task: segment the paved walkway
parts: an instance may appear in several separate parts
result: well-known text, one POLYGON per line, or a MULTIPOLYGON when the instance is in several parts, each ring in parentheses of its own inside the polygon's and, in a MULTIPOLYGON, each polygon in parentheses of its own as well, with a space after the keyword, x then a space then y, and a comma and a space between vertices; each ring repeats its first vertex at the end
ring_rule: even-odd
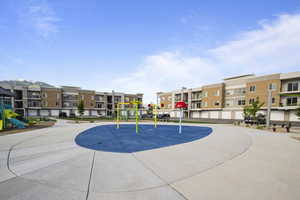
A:
POLYGON ((189 199, 193 200, 228 199, 246 200, 273 199, 300 199, 300 155, 300 142, 284 135, 270 133, 253 129, 241 128, 228 125, 200 125, 213 128, 213 133, 202 139, 187 143, 152 150, 133 153, 117 153, 97 151, 83 148, 74 143, 74 139, 80 132, 99 125, 90 123, 80 124, 69 124, 60 122, 55 127, 18 134, 0 137, 0 199, 6 200, 62 200, 72 199, 107 200, 176 200, 189 199))

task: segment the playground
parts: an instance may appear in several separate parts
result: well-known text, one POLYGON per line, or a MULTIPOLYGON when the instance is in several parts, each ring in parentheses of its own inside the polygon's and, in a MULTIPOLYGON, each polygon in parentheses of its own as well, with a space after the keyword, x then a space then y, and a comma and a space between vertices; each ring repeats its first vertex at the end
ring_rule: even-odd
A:
POLYGON ((16 119, 18 115, 17 113, 13 112, 13 111, 10 98, 13 96, 14 96, 14 94, 8 91, 1 88, 0 91, 0 131, 10 127, 21 129, 25 128, 25 123, 20 121, 21 120, 16 119))

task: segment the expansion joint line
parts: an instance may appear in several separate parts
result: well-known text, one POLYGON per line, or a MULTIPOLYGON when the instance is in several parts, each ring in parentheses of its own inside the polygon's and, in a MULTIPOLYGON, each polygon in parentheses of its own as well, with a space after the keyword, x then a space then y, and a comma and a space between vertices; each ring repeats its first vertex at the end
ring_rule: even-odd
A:
POLYGON ((166 181, 160 176, 152 169, 149 167, 142 161, 135 156, 134 153, 131 153, 132 156, 148 170, 162 181, 163 181, 166 186, 168 186, 183 198, 183 199, 188 200, 188 198, 186 197, 174 187, 171 185, 172 184, 166 181))
POLYGON ((93 152, 93 157, 90 171, 89 180, 87 190, 86 196, 85 200, 88 200, 89 195, 90 191, 90 187, 93 171, 95 161, 95 157, 96 151, 93 152))

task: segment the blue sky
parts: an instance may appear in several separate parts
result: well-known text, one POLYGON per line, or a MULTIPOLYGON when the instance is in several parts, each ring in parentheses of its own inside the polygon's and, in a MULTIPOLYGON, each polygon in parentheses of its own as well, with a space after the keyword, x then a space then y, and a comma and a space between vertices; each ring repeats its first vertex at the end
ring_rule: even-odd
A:
POLYGON ((182 86, 191 87, 197 87, 201 85, 221 81, 224 77, 246 73, 260 74, 295 71, 300 71, 300 4, 300 0, 254 0, 250 1, 192 0, 181 1, 171 0, 158 1, 154 0, 150 1, 131 0, 127 1, 75 0, 2 0, 0 7, 0 80, 20 79, 44 81, 56 85, 73 85, 80 86, 86 89, 93 89, 109 91, 113 89, 118 91, 131 92, 145 92, 147 102, 152 100, 156 91, 163 91, 172 90, 182 86))

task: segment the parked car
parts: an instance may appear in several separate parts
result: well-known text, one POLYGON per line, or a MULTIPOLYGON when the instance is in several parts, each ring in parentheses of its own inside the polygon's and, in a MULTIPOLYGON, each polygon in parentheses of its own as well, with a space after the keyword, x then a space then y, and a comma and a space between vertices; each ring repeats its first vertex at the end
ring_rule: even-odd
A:
POLYGON ((60 112, 59 114, 59 118, 66 118, 67 116, 68 115, 64 112, 60 112))
POLYGON ((170 114, 158 114, 157 118, 161 120, 169 120, 170 118, 170 114))
POLYGON ((153 118, 153 114, 144 114, 140 117, 143 119, 149 119, 153 118))
POLYGON ((253 117, 245 117, 244 122, 247 124, 252 124, 250 125, 256 124, 261 125, 266 124, 266 119, 265 115, 261 114, 258 114, 256 118, 256 119, 255 121, 253 117))

